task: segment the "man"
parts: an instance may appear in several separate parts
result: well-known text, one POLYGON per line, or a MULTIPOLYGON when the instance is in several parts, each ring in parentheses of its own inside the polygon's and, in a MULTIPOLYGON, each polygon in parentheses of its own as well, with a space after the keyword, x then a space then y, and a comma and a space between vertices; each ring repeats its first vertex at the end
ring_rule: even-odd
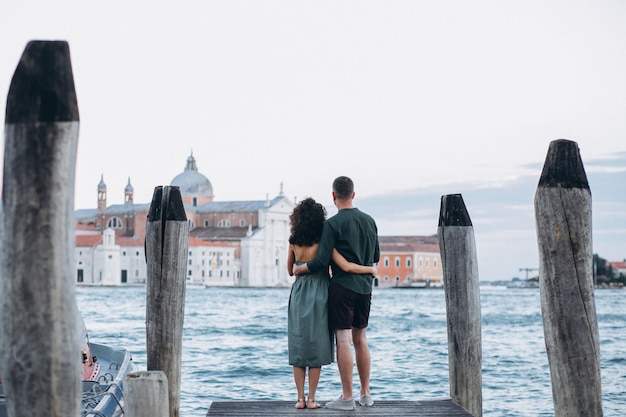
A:
POLYGON ((356 362, 361 386, 359 403, 363 406, 373 406, 369 385, 370 369, 370 353, 366 338, 366 332, 370 310, 373 275, 369 274, 357 274, 345 272, 330 261, 334 247, 349 261, 362 265, 371 266, 379 261, 380 253, 376 223, 372 217, 352 205, 355 194, 353 181, 349 177, 341 176, 334 180, 332 188, 333 201, 338 210, 337 214, 328 219, 324 225, 316 258, 300 266, 295 265, 293 272, 297 275, 320 270, 331 265, 332 276, 329 294, 329 323, 335 331, 337 350, 337 360, 342 386, 342 395, 337 399, 326 404, 327 409, 352 410, 356 408, 352 390, 353 361, 351 347, 351 341, 355 350, 356 362))

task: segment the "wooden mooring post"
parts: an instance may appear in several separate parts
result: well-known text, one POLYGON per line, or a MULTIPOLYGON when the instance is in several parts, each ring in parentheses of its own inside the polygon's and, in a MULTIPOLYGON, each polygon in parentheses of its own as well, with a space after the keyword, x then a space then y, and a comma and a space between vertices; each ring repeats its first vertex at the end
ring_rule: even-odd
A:
POLYGON ((164 371, 140 371, 127 374, 124 380, 125 417, 168 417, 170 414, 168 381, 164 371))
POLYGON ((602 417, 599 335, 594 299, 592 238, 591 193, 577 144, 572 141, 562 139, 551 142, 548 151, 534 200, 539 253, 539 273, 540 295, 546 347, 550 371, 555 412, 555 417, 602 417))
POLYGON ((171 186, 155 187, 149 212, 146 233, 147 286, 146 291, 147 371, 164 371, 168 381, 170 417, 179 417, 180 399, 182 344, 185 298, 186 274, 188 254, 189 228, 179 188, 171 186))
POLYGON ((476 417, 482 417, 482 354, 480 296, 477 257, 472 223, 461 194, 445 195, 441 199, 438 233, 443 274, 447 316, 450 393, 451 399, 476 417))
POLYGON ((79 115, 68 44, 63 41, 32 41, 27 44, 11 81, 6 107, 4 152, 1 281, 2 342, 0 367, 9 415, 13 417, 28 416, 79 416, 81 401, 81 383, 80 360, 82 343, 75 297, 74 274, 74 197, 75 169, 79 127, 79 115))

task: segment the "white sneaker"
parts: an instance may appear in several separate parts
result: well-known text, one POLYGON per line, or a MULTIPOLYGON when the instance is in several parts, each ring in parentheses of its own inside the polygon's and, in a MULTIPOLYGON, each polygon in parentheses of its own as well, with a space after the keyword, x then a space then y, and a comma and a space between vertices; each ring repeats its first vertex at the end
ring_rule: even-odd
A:
POLYGON ((370 407, 374 405, 374 402, 371 396, 372 395, 361 395, 360 398, 359 402, 361 406, 366 406, 370 407))
POLYGON ((342 395, 340 395, 336 400, 328 402, 325 404, 325 408, 333 409, 338 410, 354 410, 355 408, 355 403, 354 399, 348 400, 344 400, 342 395))

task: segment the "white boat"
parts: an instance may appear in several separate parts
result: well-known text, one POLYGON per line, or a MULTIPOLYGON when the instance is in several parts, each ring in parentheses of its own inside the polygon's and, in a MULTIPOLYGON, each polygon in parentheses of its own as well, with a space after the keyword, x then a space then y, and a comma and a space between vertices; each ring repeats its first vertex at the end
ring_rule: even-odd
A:
POLYGON ((83 362, 86 354, 88 358, 83 364, 83 370, 81 417, 93 416, 116 417, 123 415, 123 382, 126 375, 134 369, 131 356, 127 349, 118 349, 105 345, 93 343, 88 343, 88 354, 83 349, 83 362), (93 374, 86 376, 90 369, 93 374))
MULTIPOLYGON (((82 348, 82 401, 80 417, 118 417, 123 416, 123 382, 126 375, 136 369, 128 350, 90 342, 85 334, 85 341, 82 348)), ((0 417, 8 417, 6 400, 2 384, 0 382, 0 417)))

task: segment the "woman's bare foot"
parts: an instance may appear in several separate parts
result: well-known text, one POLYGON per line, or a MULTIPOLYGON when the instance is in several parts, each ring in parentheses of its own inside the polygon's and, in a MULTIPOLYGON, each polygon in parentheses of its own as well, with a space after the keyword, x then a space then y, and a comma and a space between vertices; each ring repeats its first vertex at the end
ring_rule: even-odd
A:
POLYGON ((321 407, 321 406, 319 403, 318 404, 314 398, 311 398, 307 399, 307 408, 312 409, 322 408, 321 407))

